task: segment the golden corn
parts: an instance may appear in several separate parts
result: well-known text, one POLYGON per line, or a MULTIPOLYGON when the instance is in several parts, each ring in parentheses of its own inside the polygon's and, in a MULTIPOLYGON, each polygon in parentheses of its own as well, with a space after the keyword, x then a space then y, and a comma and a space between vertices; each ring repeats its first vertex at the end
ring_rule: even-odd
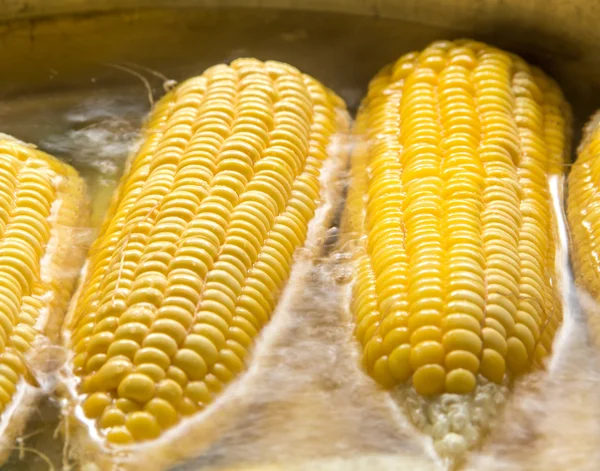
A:
MULTIPOLYGON (((569 175, 568 184, 567 213, 571 238, 571 248, 573 268, 576 283, 585 289, 595 303, 600 302, 600 259, 598 244, 600 240, 600 221, 598 208, 600 201, 598 190, 600 179, 600 128, 599 124, 600 114, 595 114, 586 127, 581 145, 578 150, 578 155, 569 175)), ((600 314, 595 306, 589 313, 591 332, 596 342, 600 342, 600 314)))
POLYGON ((72 367, 83 398, 82 408, 108 442, 123 443, 153 439, 185 417, 205 408, 243 369, 253 341, 270 318, 292 266, 295 250, 303 245, 320 197, 320 170, 336 127, 336 111, 344 106, 338 98, 313 79, 285 64, 240 58, 229 66, 219 65, 179 85, 157 104, 146 125, 142 148, 133 156, 99 236, 90 252, 86 276, 68 322, 69 348, 75 352, 72 367))
POLYGON ((470 41, 436 42, 420 53, 409 53, 381 71, 371 82, 366 100, 361 104, 356 127, 365 140, 356 150, 345 230, 358 238, 352 308, 357 322, 356 335, 364 348, 364 362, 369 373, 386 388, 409 381, 420 395, 474 392, 479 377, 498 384, 539 364, 551 352, 553 336, 562 318, 561 303, 554 266, 556 221, 549 192, 549 176, 560 173, 565 152, 569 110, 557 85, 536 68, 528 66, 522 59, 484 44, 470 41))
POLYGON ((35 354, 44 344, 44 338, 55 339, 63 319, 64 311, 83 260, 83 254, 78 248, 74 231, 85 223, 85 189, 82 181, 71 167, 9 136, 0 135, 0 410, 2 414, 0 424, 0 456, 4 459, 11 440, 25 423, 29 396, 27 383, 35 384, 35 354))

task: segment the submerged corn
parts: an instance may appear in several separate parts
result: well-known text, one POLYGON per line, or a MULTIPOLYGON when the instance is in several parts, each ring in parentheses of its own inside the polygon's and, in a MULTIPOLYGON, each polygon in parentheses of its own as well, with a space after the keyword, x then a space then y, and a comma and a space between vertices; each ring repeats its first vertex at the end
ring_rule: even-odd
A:
POLYGON ((498 385, 541 364, 551 350, 553 337, 563 315, 555 270, 556 221, 549 192, 549 176, 560 173, 565 153, 568 108, 557 86, 539 71, 515 56, 475 41, 436 42, 420 53, 409 53, 381 71, 372 81, 357 118, 356 131, 363 139, 354 152, 351 184, 344 231, 356 241, 352 310, 367 372, 386 388, 411 383, 417 395, 468 394, 489 383, 498 385))
POLYGON ((3 447, 24 423, 27 406, 27 392, 18 392, 26 382, 35 383, 35 374, 29 361, 47 337, 55 338, 63 318, 64 311, 83 260, 74 237, 74 231, 86 221, 84 184, 73 168, 7 135, 0 135, 0 409, 2 413, 0 421, 0 455, 5 451, 3 447))
MULTIPOLYGON (((600 114, 596 114, 590 121, 585 130, 582 142, 578 150, 578 155, 569 175, 568 188, 567 213, 571 237, 572 261, 576 283, 587 291, 596 303, 600 300, 600 254, 598 244, 600 240, 600 195, 598 191, 600 187, 600 128, 599 124, 600 114)), ((595 307, 589 314, 591 332, 596 342, 600 342, 600 314, 595 307)))
POLYGON ((109 443, 126 443, 156 438, 183 418, 205 408, 242 370, 255 337, 270 318, 290 272, 295 250, 303 245, 320 197, 320 171, 336 126, 336 110, 344 106, 338 98, 313 79, 285 64, 242 59, 208 69, 202 76, 185 81, 158 103, 146 124, 143 146, 132 159, 99 237, 91 249, 86 276, 69 320, 69 346, 74 352, 73 367, 83 399, 82 410, 109 443))

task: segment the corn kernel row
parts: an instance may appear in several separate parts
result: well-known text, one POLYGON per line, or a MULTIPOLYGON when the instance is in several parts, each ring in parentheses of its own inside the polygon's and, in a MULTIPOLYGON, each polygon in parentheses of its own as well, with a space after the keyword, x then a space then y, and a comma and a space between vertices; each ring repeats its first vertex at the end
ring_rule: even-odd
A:
POLYGON ((18 389, 26 380, 33 384, 36 371, 31 371, 29 360, 47 336, 55 340, 84 255, 74 239, 74 231, 85 223, 85 189, 82 181, 71 167, 7 135, 0 135, 0 412, 6 411, 9 406, 14 406, 11 414, 4 414, 0 428, 4 437, 12 435, 21 425, 26 413, 14 403, 18 389))
MULTIPOLYGON (((600 127, 598 123, 600 115, 596 114, 586 126, 583 139, 577 153, 577 158, 570 171, 568 183, 567 213, 570 231, 572 259, 575 281, 580 287, 584 288, 591 297, 591 303, 597 303, 600 299, 600 253, 598 249, 598 242, 600 238, 600 218, 598 218, 600 205, 600 196, 598 190, 598 182, 600 182, 600 127)), ((592 338, 597 344, 600 339, 600 331, 597 308, 593 305, 589 310, 589 322, 592 338)))
POLYGON ((371 375, 386 387, 412 380, 416 391, 424 395, 473 392, 479 374, 496 383, 504 382, 505 374, 520 375, 550 353, 552 339, 563 315, 554 267, 556 221, 549 192, 549 176, 560 173, 566 146, 568 107, 555 83, 519 58, 483 44, 469 41, 436 42, 420 53, 407 54, 375 76, 358 114, 356 130, 364 139, 355 152, 352 184, 346 217, 346 229, 357 242, 352 308, 357 320, 356 334, 364 349, 364 362, 371 375))
POLYGON ((84 411, 110 443, 124 443, 155 438, 182 418, 205 408, 242 369, 254 339, 269 319, 291 269, 295 250, 303 245, 320 197, 320 170, 336 127, 336 111, 341 101, 313 79, 284 64, 242 58, 229 65, 214 66, 199 77, 184 82, 157 104, 146 126, 144 144, 132 160, 101 234, 91 251, 86 279, 70 320, 70 347, 74 350, 73 371, 80 381, 84 411))

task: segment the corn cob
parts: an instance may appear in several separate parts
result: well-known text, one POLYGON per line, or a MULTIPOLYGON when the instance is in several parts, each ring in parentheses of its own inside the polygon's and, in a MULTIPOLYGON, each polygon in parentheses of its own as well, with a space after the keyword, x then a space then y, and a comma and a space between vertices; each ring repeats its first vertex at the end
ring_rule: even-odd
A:
POLYGON ((600 200, 597 189, 600 178, 600 113, 596 113, 590 120, 585 129, 583 138, 578 150, 578 155, 569 175, 568 186, 567 213, 570 231, 572 260, 576 284, 585 289, 586 293, 590 298, 584 305, 589 316, 590 332, 596 344, 600 346, 600 311, 596 305, 600 300, 600 258, 598 252, 598 241, 600 241, 600 228, 598 222, 598 207, 600 200))
POLYGON ((321 194, 320 172, 338 123, 336 112, 344 107, 340 99, 310 77, 285 64, 240 58, 229 66, 218 65, 176 87, 157 104, 146 123, 142 148, 132 157, 98 238, 90 250, 85 279, 72 305, 66 328, 66 343, 73 353, 72 369, 83 413, 106 444, 123 444, 155 439, 183 418, 204 409, 242 371, 255 338, 269 320, 292 267, 295 250, 303 246, 321 194))
POLYGON ((344 224, 345 238, 355 240, 353 265, 355 269, 351 306, 356 322, 356 337, 362 346, 365 369, 384 387, 403 391, 404 400, 412 404, 411 418, 441 439, 446 436, 448 448, 463 449, 474 442, 479 430, 465 430, 464 423, 472 419, 462 404, 471 401, 478 406, 500 400, 508 380, 542 364, 552 348, 552 340, 562 318, 561 301, 554 265, 556 221, 549 192, 549 176, 560 173, 565 153, 569 109, 555 83, 516 56, 474 41, 436 42, 423 51, 405 55, 374 77, 357 116, 356 131, 362 138, 353 155, 352 180, 344 224), (462 417, 453 424, 446 414, 452 408, 462 417))
POLYGON ((7 458, 13 440, 22 430, 35 397, 36 371, 36 356, 50 340, 56 340, 67 304, 83 261, 84 253, 76 238, 76 230, 85 223, 85 189, 82 181, 71 167, 9 136, 0 135, 0 398, 0 462, 7 458))

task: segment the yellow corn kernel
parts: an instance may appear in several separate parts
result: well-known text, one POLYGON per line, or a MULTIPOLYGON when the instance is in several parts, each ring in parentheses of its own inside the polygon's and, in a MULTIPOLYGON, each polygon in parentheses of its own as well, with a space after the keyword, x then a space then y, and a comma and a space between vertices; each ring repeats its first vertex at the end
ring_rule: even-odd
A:
POLYGON ((83 398, 83 410, 109 442, 123 443, 153 439, 187 415, 203 409, 242 370, 253 340, 270 318, 293 263, 294 252, 305 243, 309 223, 318 208, 321 190, 320 173, 333 135, 342 124, 337 113, 345 108, 341 100, 313 79, 285 64, 242 59, 208 69, 203 75, 183 82, 157 104, 146 123, 143 146, 132 158, 98 238, 91 249, 83 285, 73 304, 67 326, 70 348, 77 353, 72 366, 83 398))
MULTIPOLYGON (((0 429, 3 437, 8 437, 0 447, 0 461, 4 459, 12 438, 24 424, 29 405, 26 391, 19 399, 14 396, 24 381, 31 379, 30 375, 42 360, 36 358, 36 349, 43 344, 43 337, 55 340, 62 321, 65 309, 83 260, 83 241, 76 240, 77 230, 87 223, 85 190, 83 182, 71 167, 40 151, 9 136, 0 134, 0 411, 6 411, 15 399, 20 401, 23 407, 12 408, 12 412, 3 414, 0 429)), ((39 365, 47 369, 47 363, 39 365)))
POLYGON ((583 138, 577 153, 577 158, 571 169, 568 180, 567 214, 571 238, 571 248, 573 268, 576 283, 587 291, 591 298, 585 305, 589 315, 590 331, 596 344, 600 346, 600 314, 595 304, 600 302, 600 256, 598 246, 600 239, 600 222, 599 213, 600 197, 598 193, 600 178, 600 113, 596 113, 590 120, 585 128, 583 138))
POLYGON ((357 322, 356 333, 364 348, 366 369, 385 385, 399 384, 410 377, 417 392, 423 395, 474 392, 477 374, 495 382, 502 382, 506 375, 522 374, 551 351, 551 341, 562 316, 554 264, 556 221, 549 192, 549 177, 560 172, 564 156, 568 107, 555 83, 517 57, 483 44, 469 41, 437 42, 420 53, 408 54, 381 71, 373 80, 357 117, 356 130, 363 139, 353 155, 353 175, 344 231, 357 241, 352 308, 357 322))

